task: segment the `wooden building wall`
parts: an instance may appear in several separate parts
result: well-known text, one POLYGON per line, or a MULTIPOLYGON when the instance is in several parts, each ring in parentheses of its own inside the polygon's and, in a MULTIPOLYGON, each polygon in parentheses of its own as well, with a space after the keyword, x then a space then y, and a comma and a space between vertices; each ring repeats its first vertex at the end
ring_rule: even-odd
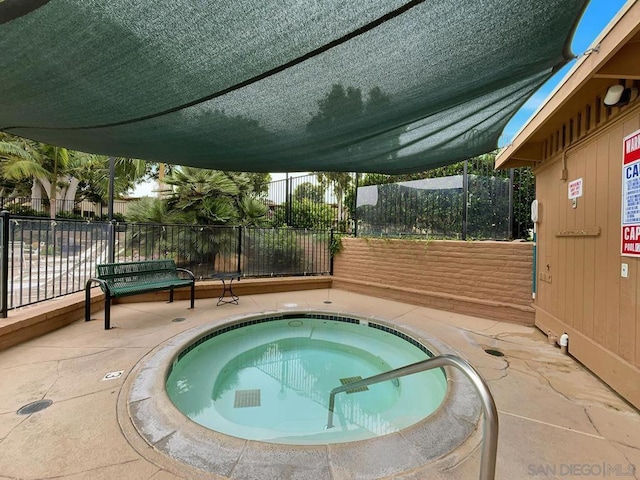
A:
MULTIPOLYGON (((569 352, 634 405, 640 409, 640 311, 638 307, 640 280, 640 259, 621 256, 621 203, 623 138, 640 128, 640 107, 634 104, 621 112, 602 111, 597 118, 587 109, 588 127, 549 148, 548 157, 535 171, 539 209, 537 267, 536 325, 544 331, 559 335, 566 332, 569 336, 569 352), (568 198, 568 181, 583 178, 583 196, 577 199, 576 209, 568 198), (621 277, 621 265, 628 264, 628 278, 621 277)), ((578 114, 575 119, 568 119, 564 128, 575 121, 582 123, 578 114)))

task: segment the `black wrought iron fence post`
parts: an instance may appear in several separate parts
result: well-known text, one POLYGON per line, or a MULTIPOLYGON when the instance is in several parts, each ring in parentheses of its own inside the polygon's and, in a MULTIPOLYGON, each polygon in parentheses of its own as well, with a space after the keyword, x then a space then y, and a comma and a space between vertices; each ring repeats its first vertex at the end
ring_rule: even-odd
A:
POLYGON ((115 196, 114 192, 115 176, 115 157, 109 157, 109 182, 108 197, 109 195, 108 204, 108 219, 111 223, 113 220, 114 196, 115 196))
POLYGON ((286 207, 285 216, 285 224, 291 227, 291 200, 290 187, 289 176, 287 172, 285 175, 285 209, 286 207))
POLYGON ((513 240, 514 236, 514 199, 514 170, 512 167, 509 171, 509 186, 508 195, 509 193, 508 202, 508 240, 513 240))
POLYGON ((330 234, 329 248, 330 254, 330 269, 329 274, 333 276, 334 266, 334 251, 335 249, 333 248, 334 242, 334 229, 332 228, 331 227, 330 234))
POLYGON ((116 230, 115 221, 110 221, 108 224, 108 244, 107 248, 108 262, 111 263, 115 263, 115 250, 116 234, 116 230))
POLYGON ((468 209, 469 193, 468 170, 468 160, 465 160, 463 164, 463 194, 462 217, 462 240, 466 240, 467 236, 468 220, 468 209))
POLYGON ((358 238, 358 217, 357 210, 358 200, 358 196, 359 180, 360 174, 356 172, 355 177, 355 184, 354 201, 353 199, 354 205, 352 206, 352 210, 354 225, 354 230, 353 228, 354 237, 358 238))
POLYGON ((241 267, 242 267, 241 261, 242 251, 242 244, 243 228, 242 226, 238 226, 238 232, 237 253, 237 271, 240 272, 242 271, 241 267))
POLYGON ((1 244, 0 246, 1 254, 0 283, 1 281, 0 290, 0 318, 7 318, 8 314, 8 284, 9 262, 9 230, 10 215, 8 211, 4 210, 0 213, 1 223, 1 244))

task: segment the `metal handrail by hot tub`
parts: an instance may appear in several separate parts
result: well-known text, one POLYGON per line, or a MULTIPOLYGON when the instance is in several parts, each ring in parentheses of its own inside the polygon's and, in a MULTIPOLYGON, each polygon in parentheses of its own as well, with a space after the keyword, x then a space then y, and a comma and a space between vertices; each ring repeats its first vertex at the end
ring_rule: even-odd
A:
POLYGON ((494 400, 486 383, 477 371, 467 362, 459 357, 452 355, 441 355, 436 357, 418 362, 354 382, 336 387, 330 392, 328 420, 326 428, 332 428, 336 394, 397 378, 445 366, 453 366, 459 369, 471 381, 479 395, 483 406, 483 439, 479 480, 493 480, 495 476, 498 435, 499 428, 497 411, 494 400))

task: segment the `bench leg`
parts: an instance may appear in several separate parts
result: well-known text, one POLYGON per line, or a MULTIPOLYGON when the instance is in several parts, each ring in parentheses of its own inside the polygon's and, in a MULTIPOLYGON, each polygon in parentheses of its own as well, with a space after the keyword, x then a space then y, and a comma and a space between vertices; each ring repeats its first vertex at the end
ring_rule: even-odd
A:
POLYGON ((105 294, 105 330, 109 330, 111 328, 110 325, 110 308, 111 300, 109 296, 105 294))
POLYGON ((171 304, 174 300, 174 291, 172 287, 170 290, 169 304, 170 302, 171 304))
POLYGON ((90 321, 91 310, 90 297, 90 286, 88 283, 85 289, 86 293, 85 294, 85 321, 90 321))

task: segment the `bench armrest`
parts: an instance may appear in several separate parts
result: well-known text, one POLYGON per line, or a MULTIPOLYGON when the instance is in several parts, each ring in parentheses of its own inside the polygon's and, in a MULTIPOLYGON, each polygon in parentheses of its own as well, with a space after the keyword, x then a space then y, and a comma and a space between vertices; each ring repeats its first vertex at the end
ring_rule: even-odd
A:
POLYGON ((90 292, 92 283, 98 283, 105 294, 106 308, 107 310, 111 296, 111 292, 107 284, 104 280, 96 278, 91 278, 87 280, 85 288, 85 321, 89 321, 90 319, 91 302, 90 301, 90 292))
POLYGON ((195 282, 195 277, 193 273, 189 270, 184 268, 176 268, 176 271, 179 272, 183 272, 187 274, 190 278, 191 280, 195 282))
POLYGON ((105 294, 109 297, 111 296, 111 292, 107 283, 107 282, 101 279, 97 278, 89 278, 86 283, 86 284, 85 288, 87 292, 90 290, 92 282, 93 283, 98 283, 105 294))

